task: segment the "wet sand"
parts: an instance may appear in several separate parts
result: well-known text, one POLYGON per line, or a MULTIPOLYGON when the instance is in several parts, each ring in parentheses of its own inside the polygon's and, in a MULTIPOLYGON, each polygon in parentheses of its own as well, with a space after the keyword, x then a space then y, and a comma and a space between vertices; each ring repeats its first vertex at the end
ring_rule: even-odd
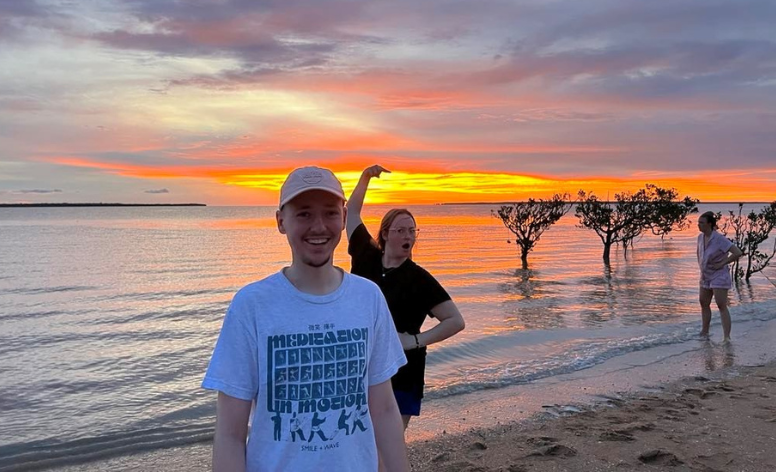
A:
POLYGON ((505 425, 493 428, 474 430, 462 435, 448 435, 415 445, 410 453, 413 470, 421 472, 500 471, 516 472, 665 470, 715 472, 732 471, 773 472, 776 466, 776 363, 763 366, 732 368, 716 372, 711 376, 697 376, 666 385, 657 392, 626 397, 613 397, 596 407, 576 412, 569 408, 557 418, 505 425))

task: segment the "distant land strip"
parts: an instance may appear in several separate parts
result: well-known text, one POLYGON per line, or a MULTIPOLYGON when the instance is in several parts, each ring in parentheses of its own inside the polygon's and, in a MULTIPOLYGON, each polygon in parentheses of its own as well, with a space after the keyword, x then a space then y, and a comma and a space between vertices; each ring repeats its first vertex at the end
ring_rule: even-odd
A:
POLYGON ((170 207, 193 206, 207 206, 206 204, 198 203, 181 203, 159 204, 126 203, 125 203, 0 203, 0 208, 19 207, 170 207))
MULTIPOLYGON (((527 200, 513 200, 515 201, 493 202, 452 202, 438 203, 435 205, 511 205, 517 203, 525 203, 527 200)), ((748 205, 761 204, 768 205, 772 202, 743 201, 745 202, 735 201, 700 201, 699 204, 706 205, 722 204, 726 205, 733 204, 741 204, 748 205)), ((601 203, 612 204, 616 204, 616 201, 600 201, 601 203)), ((579 203, 575 200, 573 200, 566 203, 574 204, 579 203)))

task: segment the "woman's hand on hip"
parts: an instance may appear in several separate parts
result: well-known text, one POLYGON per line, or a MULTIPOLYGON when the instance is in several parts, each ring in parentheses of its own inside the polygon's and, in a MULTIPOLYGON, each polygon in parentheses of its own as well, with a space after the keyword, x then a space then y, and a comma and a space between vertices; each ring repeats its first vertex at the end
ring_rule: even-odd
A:
POLYGON ((417 348, 416 339, 415 335, 410 334, 405 332, 398 333, 398 334, 403 350, 412 350, 417 348))
POLYGON ((727 265, 727 261, 719 261, 715 262, 712 262, 707 265, 710 269, 715 271, 723 268, 727 265))

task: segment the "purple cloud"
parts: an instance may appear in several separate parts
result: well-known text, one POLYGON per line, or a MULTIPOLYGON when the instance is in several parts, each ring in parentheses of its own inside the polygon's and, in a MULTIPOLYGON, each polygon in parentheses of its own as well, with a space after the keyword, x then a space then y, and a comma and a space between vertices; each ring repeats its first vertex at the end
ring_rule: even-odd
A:
POLYGON ((11 191, 8 193, 15 194, 47 194, 60 193, 64 192, 60 189, 23 189, 19 190, 11 191))

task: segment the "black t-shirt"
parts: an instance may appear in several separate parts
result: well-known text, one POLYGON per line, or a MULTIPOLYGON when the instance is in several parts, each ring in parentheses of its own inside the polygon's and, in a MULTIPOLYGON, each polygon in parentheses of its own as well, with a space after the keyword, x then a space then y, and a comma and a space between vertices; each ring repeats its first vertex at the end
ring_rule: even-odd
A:
MULTIPOLYGON (((431 309, 441 303, 451 299, 449 295, 433 276, 420 266, 408 259, 398 267, 385 269, 382 265, 382 251, 362 223, 354 231, 349 241, 348 252, 351 256, 352 273, 371 280, 379 286, 386 300, 398 332, 419 333, 426 316, 432 316, 431 309)), ((392 379, 393 389, 414 392, 422 396, 424 379, 426 347, 405 351, 407 362, 392 379)))

